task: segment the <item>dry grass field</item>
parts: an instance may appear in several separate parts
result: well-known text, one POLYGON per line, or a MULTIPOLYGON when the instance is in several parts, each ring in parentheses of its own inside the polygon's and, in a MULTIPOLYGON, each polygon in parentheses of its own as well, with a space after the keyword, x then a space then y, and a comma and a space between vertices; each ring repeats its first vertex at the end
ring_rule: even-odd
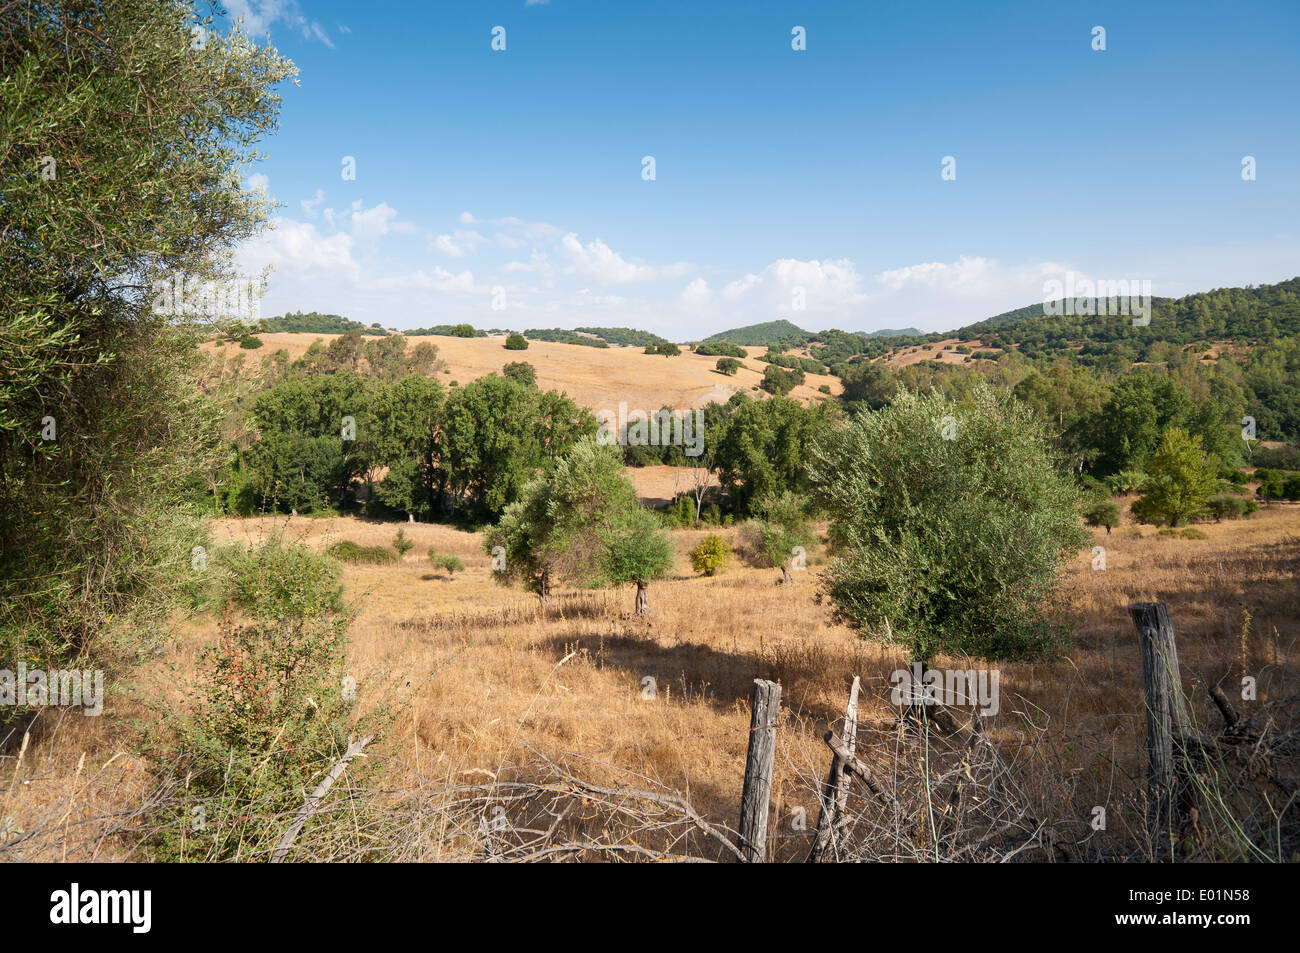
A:
MULTIPOLYGON (((598 348, 532 340, 527 351, 509 351, 504 348, 505 337, 465 338, 437 336, 410 337, 410 346, 426 341, 435 344, 446 369, 439 379, 464 384, 493 372, 499 373, 508 362, 526 361, 536 368, 539 387, 563 391, 580 404, 596 411, 607 409, 617 411, 620 400, 631 409, 655 410, 665 406, 676 408, 701 407, 713 400, 722 404, 739 389, 755 397, 767 396, 758 387, 765 365, 756 359, 765 349, 750 347, 743 368, 733 377, 715 371, 716 357, 699 356, 685 349, 676 358, 645 354, 640 348, 620 347, 598 348)), ((259 335, 265 346, 255 351, 241 350, 237 343, 208 341, 201 348, 207 353, 221 352, 226 358, 243 353, 248 367, 255 367, 263 357, 283 348, 296 361, 318 337, 326 344, 338 336, 282 332, 259 335)), ((842 382, 832 375, 808 375, 805 383, 794 389, 789 396, 810 404, 827 398, 817 388, 826 384, 835 396, 843 391, 842 382)))
MULTIPOLYGON (((837 725, 852 676, 863 678, 862 722, 888 724, 897 714, 888 702, 889 674, 908 662, 899 651, 864 642, 836 623, 816 593, 824 559, 814 552, 793 586, 777 586, 777 570, 748 568, 739 559, 713 579, 692 573, 686 554, 704 532, 674 531, 678 556, 671 577, 651 585, 651 618, 634 620, 632 591, 563 591, 546 611, 526 592, 496 585, 479 536, 440 525, 378 523, 352 518, 274 518, 225 519, 213 524, 213 543, 257 543, 274 530, 319 549, 345 538, 366 545, 388 545, 400 525, 417 545, 399 564, 347 566, 346 594, 357 606, 348 661, 361 699, 389 706, 396 716, 375 750, 407 771, 445 783, 490 779, 537 754, 579 764, 588 778, 633 777, 680 792, 713 823, 734 827, 741 789, 753 678, 774 679, 783 686, 771 845, 773 859, 801 859, 809 843, 794 819, 816 816, 815 785, 830 761, 820 733, 837 725), (424 559, 427 548, 460 556, 466 568, 451 579, 424 559)), ((1171 608, 1183 670, 1200 719, 1218 719, 1206 710, 1204 684, 1226 677, 1229 695, 1243 672, 1259 678, 1260 698, 1245 710, 1296 692, 1296 642, 1300 635, 1300 506, 1274 505, 1243 521, 1203 525, 1206 540, 1173 538, 1131 525, 1094 533, 1093 544, 1106 548, 1106 570, 1092 569, 1093 554, 1085 550, 1068 566, 1063 609, 1074 625, 1074 642, 1052 661, 1001 665, 1001 712, 986 724, 993 741, 1013 746, 1047 728, 1052 760, 1080 804, 1111 804, 1125 785, 1123 773, 1140 774, 1144 718, 1139 646, 1125 607, 1135 601, 1165 601, 1171 608)), ((128 717, 147 717, 151 706, 180 703, 177 685, 194 676, 198 650, 216 636, 216 620, 202 616, 182 621, 163 657, 139 676, 152 701, 114 697, 106 719, 66 718, 32 745, 20 773, 8 779, 5 811, 22 823, 47 811, 56 792, 65 797, 69 766, 85 758, 74 779, 75 818, 139 792, 146 778, 129 755, 128 717)), ((958 659, 939 658, 938 668, 965 667, 958 659)), ((1056 795, 1046 789, 1033 795, 1047 801, 1056 795)), ((1074 809, 1054 802, 1044 812, 1074 809)))

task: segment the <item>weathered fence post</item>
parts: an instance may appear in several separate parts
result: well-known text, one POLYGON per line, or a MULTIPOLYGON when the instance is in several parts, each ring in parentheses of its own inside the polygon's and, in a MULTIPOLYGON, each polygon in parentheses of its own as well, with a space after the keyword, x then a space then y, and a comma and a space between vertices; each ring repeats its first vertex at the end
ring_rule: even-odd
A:
POLYGON ((1190 734, 1190 717, 1182 687, 1174 632, 1166 603, 1134 603, 1127 608, 1139 635, 1142 657, 1146 713, 1146 749, 1148 760, 1148 799, 1147 818, 1148 830, 1154 842, 1164 841, 1167 847, 1177 809, 1179 779, 1183 772, 1182 760, 1184 741, 1190 734))
POLYGON ((772 780, 777 726, 780 708, 781 685, 770 681, 755 679, 751 708, 751 720, 739 828, 740 848, 746 862, 762 862, 765 858, 768 813, 772 780))
MULTIPOLYGON (((824 787, 815 839, 806 862, 817 863, 833 842, 835 828, 845 810, 850 779, 846 760, 834 754, 824 787)), ((851 688, 843 726, 843 745, 852 756, 855 752, 857 721, 857 710, 861 679, 855 675, 851 688)))

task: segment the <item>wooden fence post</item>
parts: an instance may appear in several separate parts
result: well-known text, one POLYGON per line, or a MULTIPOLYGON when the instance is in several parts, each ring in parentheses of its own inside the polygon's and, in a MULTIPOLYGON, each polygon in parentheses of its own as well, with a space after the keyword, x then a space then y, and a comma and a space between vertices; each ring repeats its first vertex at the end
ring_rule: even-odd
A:
MULTIPOLYGON (((845 810, 850 779, 846 760, 834 754, 824 787, 814 843, 806 861, 812 863, 819 862, 826 851, 833 843, 835 826, 845 810)), ((843 745, 851 756, 855 752, 858 700, 860 689, 860 678, 855 675, 851 688, 843 726, 843 745)))
POLYGON ((780 709, 781 685, 770 681, 755 679, 751 707, 751 721, 739 827, 740 848, 746 862, 762 862, 765 858, 768 813, 775 751, 776 731, 780 709))
POLYGON ((1182 686, 1174 632, 1166 603, 1135 603, 1127 607, 1139 635, 1142 656, 1146 717, 1146 749, 1148 760, 1148 797, 1147 818, 1148 830, 1154 842, 1162 841, 1167 846, 1177 812, 1184 740, 1190 735, 1190 716, 1182 686))

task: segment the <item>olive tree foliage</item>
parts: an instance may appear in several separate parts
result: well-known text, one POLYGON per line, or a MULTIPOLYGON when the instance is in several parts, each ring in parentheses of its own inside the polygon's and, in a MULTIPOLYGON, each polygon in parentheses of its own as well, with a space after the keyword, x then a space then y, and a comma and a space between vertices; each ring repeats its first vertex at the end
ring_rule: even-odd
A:
POLYGON ((790 491, 771 493, 757 501, 754 506, 755 518, 746 525, 745 534, 751 547, 766 565, 782 569, 782 583, 789 584, 794 582, 793 570, 805 568, 800 564, 800 558, 814 539, 807 515, 807 501, 790 491))
POLYGON ((177 523, 173 510, 218 449, 217 412, 194 384, 201 317, 159 301, 154 281, 183 275, 187 292, 199 282, 231 274, 231 248, 254 233, 268 210, 264 196, 242 189, 259 138, 275 125, 279 103, 274 87, 293 74, 292 64, 236 32, 223 34, 189 5, 171 0, 29 0, 0 10, 0 578, 0 647, 6 657, 72 658, 86 650, 109 618, 125 624, 127 605, 140 614, 161 601, 136 598, 145 591, 160 595, 180 571, 189 572, 194 533, 177 523))
POLYGON ((964 404, 901 389, 886 408, 862 412, 823 435, 810 450, 808 469, 815 499, 831 518, 830 538, 837 551, 825 580, 839 617, 866 638, 906 646, 915 661, 927 662, 940 652, 991 659, 1032 657, 1045 651, 1064 633, 1050 615, 1062 565, 1087 539, 1079 521, 1080 497, 1072 480, 1060 469, 1047 433, 1029 407, 980 383, 964 404))
POLYGON ((600 444, 594 436, 584 437, 555 465, 553 472, 529 482, 517 500, 506 508, 499 523, 485 534, 485 550, 504 558, 504 566, 497 571, 499 580, 523 582, 547 602, 554 583, 564 581, 587 587, 633 583, 637 584, 636 615, 648 610, 648 583, 664 574, 672 564, 672 542, 652 514, 640 507, 636 491, 627 475, 618 446, 600 444))

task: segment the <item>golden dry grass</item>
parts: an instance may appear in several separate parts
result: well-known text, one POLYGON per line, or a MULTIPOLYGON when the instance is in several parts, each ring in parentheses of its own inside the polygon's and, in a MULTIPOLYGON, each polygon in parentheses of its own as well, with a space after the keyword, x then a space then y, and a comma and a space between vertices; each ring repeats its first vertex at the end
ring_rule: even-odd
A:
MULTIPOLYGON (((902 652, 862 641, 834 621, 816 594, 820 560, 813 556, 792 587, 774 585, 780 573, 733 563, 722 575, 703 579, 690 570, 687 554, 705 531, 675 531, 678 556, 670 577, 651 586, 652 619, 632 619, 632 591, 564 591, 546 612, 529 593, 496 585, 478 535, 438 525, 377 523, 353 518, 274 518, 220 520, 213 526, 214 542, 258 541, 274 528, 321 549, 340 539, 386 546, 400 526, 417 545, 400 564, 347 566, 346 593, 359 606, 347 665, 358 681, 358 696, 393 705, 400 714, 382 741, 382 752, 432 778, 471 780, 496 776, 506 763, 528 761, 531 751, 588 765, 597 779, 605 768, 627 769, 683 792, 711 821, 734 826, 743 775, 751 681, 760 676, 782 683, 784 716, 773 795, 778 814, 777 857, 800 857, 807 841, 779 837, 800 806, 814 819, 817 805, 807 782, 829 763, 820 734, 840 716, 849 680, 856 674, 864 681, 863 720, 889 719, 888 674, 908 662, 902 652), (425 560, 427 548, 460 556, 467 568, 452 580, 425 560)), ((1119 769, 1139 770, 1144 727, 1140 655, 1126 606, 1135 601, 1167 601, 1200 717, 1206 718, 1203 684, 1228 675, 1228 692, 1243 672, 1260 678, 1260 703, 1295 690, 1296 639, 1300 634, 1300 506, 1276 505, 1242 521, 1202 525, 1207 540, 1179 540, 1130 525, 1094 533, 1093 544, 1106 548, 1106 570, 1092 569, 1093 552, 1083 550, 1066 571, 1063 606, 1076 627, 1073 644, 1052 661, 1001 665, 1002 712, 991 722, 991 737, 1015 742, 1027 725, 1051 726, 1062 768, 1104 800, 1117 777, 1101 774, 1092 752, 1112 756, 1119 769)), ((130 791, 140 772, 123 752, 127 743, 120 720, 71 718, 74 723, 32 748, 25 771, 89 751, 88 772, 116 753, 110 776, 93 782, 130 791)), ((200 618, 186 627, 160 664, 192 678, 199 647, 215 634, 215 621, 200 618)), ((5 811, 38 810, 49 795, 37 785, 18 784, 5 811)), ((941 657, 935 667, 967 667, 941 657)))
MULTIPOLYGON (((505 364, 523 360, 535 366, 540 388, 563 391, 580 404, 596 411, 607 409, 617 411, 620 402, 627 402, 629 409, 655 410, 665 406, 676 408, 701 407, 713 400, 722 404, 739 389, 755 397, 765 396, 758 388, 765 365, 756 359, 765 349, 748 347, 749 358, 734 378, 715 371, 716 358, 697 355, 684 348, 681 355, 669 358, 644 354, 642 349, 626 347, 598 348, 532 340, 527 351, 509 351, 504 348, 505 337, 467 338, 436 336, 410 337, 410 346, 426 341, 435 344, 448 372, 438 376, 446 383, 454 380, 462 385, 493 372, 500 373, 505 364)), ((262 357, 282 348, 296 361, 318 337, 327 345, 339 335, 280 332, 260 335, 265 347, 256 351, 242 351, 237 343, 209 341, 200 346, 207 353, 221 352, 226 358, 236 354, 246 355, 246 367, 256 367, 262 357)), ((817 388, 826 384, 834 396, 842 392, 842 381, 831 375, 807 375, 806 382, 793 390, 789 396, 809 404, 827 399, 817 388)))

